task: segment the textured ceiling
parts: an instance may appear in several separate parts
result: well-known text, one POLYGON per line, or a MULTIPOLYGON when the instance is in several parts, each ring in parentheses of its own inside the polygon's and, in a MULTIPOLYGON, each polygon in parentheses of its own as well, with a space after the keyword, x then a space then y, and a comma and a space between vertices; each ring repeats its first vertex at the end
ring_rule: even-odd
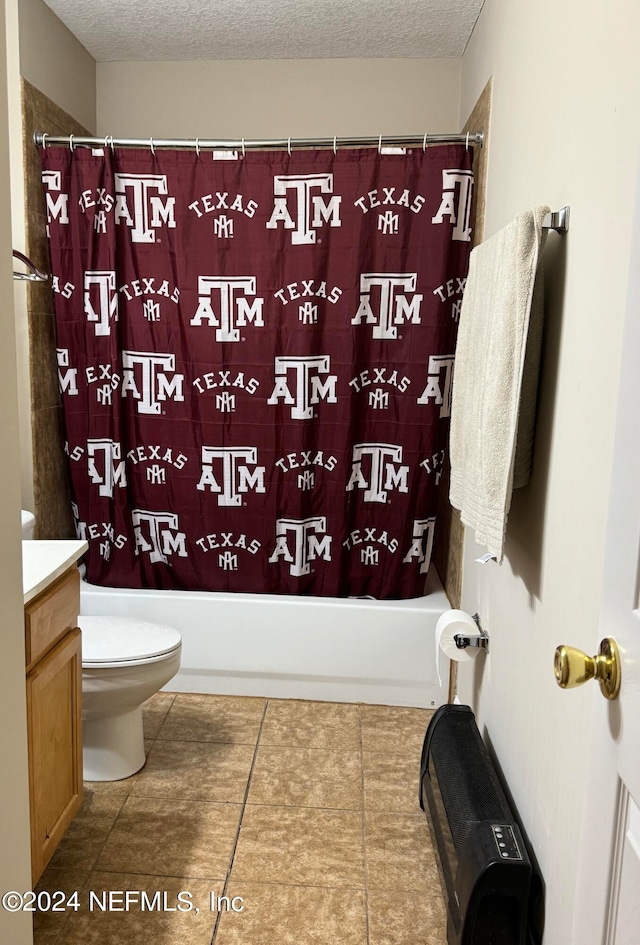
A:
POLYGON ((45 0, 48 4, 97 61, 142 60, 359 58, 441 58, 462 56, 484 0, 45 0))

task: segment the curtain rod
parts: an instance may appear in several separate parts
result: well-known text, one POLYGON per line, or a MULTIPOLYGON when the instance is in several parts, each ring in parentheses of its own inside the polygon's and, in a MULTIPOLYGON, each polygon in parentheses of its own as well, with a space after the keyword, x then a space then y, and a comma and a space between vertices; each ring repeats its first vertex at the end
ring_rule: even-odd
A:
POLYGON ((449 135, 435 134, 396 136, 342 137, 338 136, 325 138, 240 139, 224 140, 217 139, 115 138, 109 135, 102 138, 71 135, 57 136, 35 131, 33 139, 36 146, 66 146, 73 150, 76 146, 89 147, 172 149, 204 149, 241 151, 259 149, 324 148, 355 147, 376 146, 380 149, 384 147, 426 147, 433 144, 458 143, 482 147, 484 133, 453 134, 449 135))

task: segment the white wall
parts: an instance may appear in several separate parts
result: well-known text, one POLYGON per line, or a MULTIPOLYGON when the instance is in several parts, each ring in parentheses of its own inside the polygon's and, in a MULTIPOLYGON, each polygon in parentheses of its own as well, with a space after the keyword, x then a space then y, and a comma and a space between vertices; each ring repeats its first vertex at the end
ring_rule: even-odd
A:
POLYGON ((255 138, 266 137, 445 133, 459 130, 460 60, 299 60, 159 62, 106 62, 97 64, 98 134, 125 137, 188 137, 255 138))
POLYGON ((91 132, 96 129, 96 67, 95 60, 42 0, 19 0, 21 72, 24 78, 41 91, 91 132))
MULTIPOLYGON (((29 889, 31 884, 26 729, 26 711, 24 625, 21 580, 19 466, 9 458, 18 456, 18 427, 15 340, 11 270, 11 242, 10 213, 2 213, 0 217, 0 372, 0 438, 5 459, 0 466, 0 517, 2 536, 0 547, 0 599, 2 603, 2 658, 0 662, 0 713, 3 723, 0 727, 0 849, 0 891, 29 889)), ((4 0, 0 0, 0 205, 9 208, 9 176, 6 39, 5 34, 5 13, 16 14, 13 4, 6 12, 4 0)), ((15 945, 28 945, 32 940, 30 915, 22 913, 12 914, 0 909, 0 940, 15 945)))
POLYGON ((622 325, 629 260, 633 197, 640 139, 640 90, 636 38, 640 33, 640 6, 620 0, 585 5, 577 0, 542 0, 535 4, 505 0, 487 0, 463 60, 461 115, 464 120, 490 75, 494 74, 485 236, 490 236, 522 209, 536 205, 571 206, 571 227, 565 238, 551 234, 545 253, 548 293, 546 334, 533 482, 514 496, 504 564, 481 566, 473 561, 480 552, 467 529, 463 591, 463 609, 480 613, 492 639, 489 657, 461 667, 459 697, 475 706, 481 731, 485 731, 494 747, 541 864, 547 887, 546 943, 573 943, 572 931, 584 781, 588 775, 590 716, 607 708, 594 684, 566 693, 557 688, 553 674, 554 647, 566 642, 596 653, 598 640, 598 618, 622 325))

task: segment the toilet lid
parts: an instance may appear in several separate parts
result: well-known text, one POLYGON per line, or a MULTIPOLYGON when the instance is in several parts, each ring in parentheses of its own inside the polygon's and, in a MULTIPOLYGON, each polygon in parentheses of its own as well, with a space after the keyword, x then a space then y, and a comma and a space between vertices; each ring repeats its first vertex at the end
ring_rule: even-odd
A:
POLYGON ((181 646, 181 636, 175 628, 130 618, 117 617, 80 616, 77 621, 82 633, 82 664, 94 663, 121 662, 149 659, 170 653, 181 646))

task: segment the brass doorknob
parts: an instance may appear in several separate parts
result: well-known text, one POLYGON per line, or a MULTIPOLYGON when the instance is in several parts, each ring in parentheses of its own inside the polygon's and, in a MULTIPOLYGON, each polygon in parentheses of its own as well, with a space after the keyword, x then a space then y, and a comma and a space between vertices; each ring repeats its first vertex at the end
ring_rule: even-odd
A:
POLYGON ((554 671, 557 683, 562 688, 574 688, 594 678, 599 681, 602 694, 608 699, 613 700, 618 696, 621 680, 621 666, 619 650, 614 639, 606 638, 601 641, 598 654, 593 657, 574 647, 563 645, 556 648, 554 662, 554 671))

